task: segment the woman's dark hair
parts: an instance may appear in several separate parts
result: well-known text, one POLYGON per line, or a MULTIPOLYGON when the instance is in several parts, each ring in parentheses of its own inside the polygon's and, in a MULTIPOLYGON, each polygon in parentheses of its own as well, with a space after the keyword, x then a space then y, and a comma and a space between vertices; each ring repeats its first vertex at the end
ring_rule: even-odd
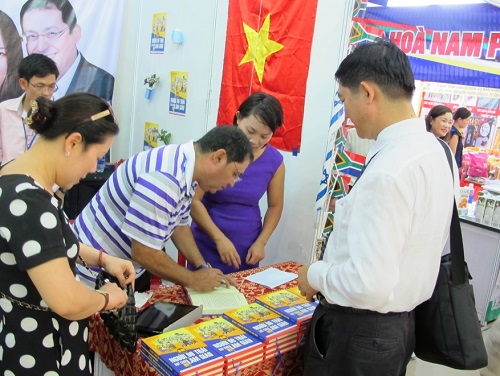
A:
POLYGON ((468 109, 464 107, 461 107, 457 109, 453 115, 453 119, 456 120, 461 119, 465 119, 469 118, 472 114, 471 113, 468 109))
POLYGON ((227 157, 227 163, 234 162, 240 163, 244 161, 248 158, 253 162, 253 153, 250 142, 242 131, 236 127, 228 125, 214 127, 194 143, 199 146, 202 153, 205 154, 222 149, 226 151, 227 157))
MULTIPOLYGON (((248 97, 243 101, 238 109, 239 114, 241 119, 246 118, 253 115, 261 122, 268 126, 273 133, 283 124, 283 109, 278 99, 271 95, 263 92, 256 92, 248 97)), ((236 114, 232 123, 237 126, 237 115, 236 114)))
POLYGON ((432 108, 429 112, 425 119, 427 131, 431 132, 431 120, 432 120, 447 113, 452 113, 451 109, 443 105, 437 105, 432 108))
POLYGON ((49 140, 53 140, 62 135, 69 135, 75 132, 80 133, 83 139, 85 149, 92 144, 102 144, 108 136, 118 134, 119 129, 114 117, 111 107, 102 99, 92 94, 86 93, 74 93, 65 96, 54 102, 44 97, 38 97, 36 101, 37 106, 33 106, 29 112, 26 120, 31 121, 30 127, 38 133, 42 137, 49 140))
POLYGON ((5 100, 14 98, 20 96, 23 92, 18 82, 17 68, 22 58, 22 41, 15 25, 11 18, 7 14, 0 10, 0 32, 5 44, 7 60, 7 67, 6 76, 3 82, 0 83, 0 102, 5 100))

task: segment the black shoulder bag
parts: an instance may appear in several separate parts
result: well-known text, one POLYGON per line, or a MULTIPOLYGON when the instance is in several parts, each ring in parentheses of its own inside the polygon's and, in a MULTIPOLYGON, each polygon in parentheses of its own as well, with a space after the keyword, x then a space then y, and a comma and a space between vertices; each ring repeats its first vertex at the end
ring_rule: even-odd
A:
MULTIPOLYGON (((455 201, 450 229, 450 254, 442 256, 437 282, 431 298, 415 308, 415 318, 416 344, 415 353, 417 357, 428 362, 435 363, 462 370, 475 370, 487 366, 488 359, 475 306, 473 287, 469 283, 470 275, 464 256, 462 236, 458 214, 455 201)), ((445 151, 451 168, 452 169, 451 152, 447 145, 440 140, 445 151)))
MULTIPOLYGON (((136 325, 136 313, 134 292, 131 284, 128 284, 126 288, 128 299, 125 306, 116 312, 112 311, 104 311, 100 313, 100 315, 109 331, 114 338, 131 353, 135 353, 138 336, 136 325)), ((96 289, 100 289, 105 283, 111 282, 116 283, 119 287, 119 282, 117 278, 102 270, 96 277, 96 289)))

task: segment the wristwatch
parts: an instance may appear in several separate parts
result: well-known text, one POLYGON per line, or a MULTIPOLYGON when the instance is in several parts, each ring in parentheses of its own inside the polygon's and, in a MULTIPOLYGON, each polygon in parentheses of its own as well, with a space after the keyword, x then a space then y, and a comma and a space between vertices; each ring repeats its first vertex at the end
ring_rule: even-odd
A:
POLYGON ((209 263, 206 263, 202 264, 196 268, 196 270, 205 269, 211 268, 211 265, 209 263))

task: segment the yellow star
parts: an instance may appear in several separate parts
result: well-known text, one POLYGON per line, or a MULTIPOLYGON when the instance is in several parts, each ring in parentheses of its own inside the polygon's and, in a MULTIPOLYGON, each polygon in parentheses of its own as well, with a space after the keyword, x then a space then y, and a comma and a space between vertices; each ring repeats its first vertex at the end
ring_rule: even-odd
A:
POLYGON ((248 62, 253 62, 260 82, 262 84, 266 59, 271 55, 283 49, 283 45, 269 39, 270 23, 270 15, 268 13, 261 28, 258 32, 254 30, 245 23, 243 25, 248 44, 248 48, 243 58, 239 64, 239 66, 248 62))

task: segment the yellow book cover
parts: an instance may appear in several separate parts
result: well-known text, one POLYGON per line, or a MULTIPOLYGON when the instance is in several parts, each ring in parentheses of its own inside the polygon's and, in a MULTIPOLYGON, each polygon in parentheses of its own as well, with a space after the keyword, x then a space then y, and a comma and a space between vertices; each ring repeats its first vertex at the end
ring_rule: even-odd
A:
POLYGON ((151 354, 153 358, 157 358, 159 362, 175 373, 179 374, 183 374, 185 370, 190 369, 195 370, 204 369, 218 362, 223 365, 224 361, 221 355, 207 346, 201 339, 185 328, 181 328, 143 339, 140 347, 144 346, 144 352, 151 354))
POLYGON ((195 324, 190 325, 187 329, 202 339, 207 344, 225 357, 231 357, 244 352, 252 353, 263 348, 263 342, 253 335, 243 330, 239 327, 221 317, 195 324))
POLYGON ((283 316, 287 319, 295 323, 299 323, 310 319, 317 305, 317 302, 311 302, 302 297, 301 297, 286 289, 281 289, 283 290, 274 291, 270 293, 257 297, 255 301, 260 304, 283 316))
POLYGON ((297 324, 290 322, 280 315, 265 307, 257 303, 253 303, 246 306, 228 311, 224 313, 223 317, 236 325, 249 332, 261 340, 266 343, 271 339, 279 335, 294 331, 298 329, 297 324))

